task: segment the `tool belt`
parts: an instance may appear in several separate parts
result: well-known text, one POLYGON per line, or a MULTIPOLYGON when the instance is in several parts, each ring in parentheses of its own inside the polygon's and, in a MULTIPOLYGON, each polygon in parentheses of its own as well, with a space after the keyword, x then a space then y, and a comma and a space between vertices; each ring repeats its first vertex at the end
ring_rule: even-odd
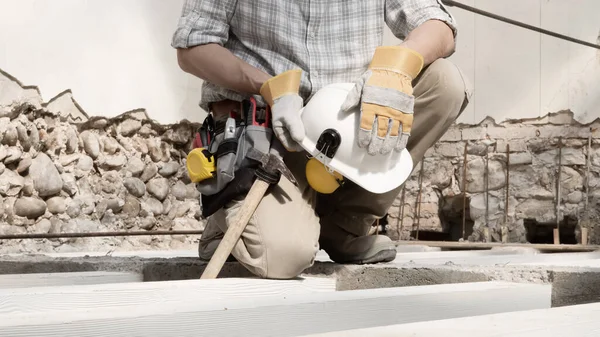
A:
POLYGON ((273 133, 271 125, 269 108, 258 108, 254 97, 240 102, 241 114, 230 113, 228 119, 215 122, 211 114, 208 115, 195 135, 194 148, 188 155, 188 173, 201 195, 202 209, 202 216, 207 217, 213 214, 232 200, 247 194, 257 176, 273 185, 278 183, 280 174, 270 174, 261 169, 260 163, 248 157, 248 151, 252 148, 265 155, 269 153, 273 133))

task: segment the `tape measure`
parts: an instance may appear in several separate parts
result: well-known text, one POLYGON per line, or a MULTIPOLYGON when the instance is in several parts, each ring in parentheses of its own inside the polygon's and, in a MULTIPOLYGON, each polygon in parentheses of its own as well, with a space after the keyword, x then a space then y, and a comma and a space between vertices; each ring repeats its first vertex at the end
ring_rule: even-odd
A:
POLYGON ((187 159, 186 165, 188 173, 190 179, 193 183, 197 183, 215 176, 216 166, 214 158, 206 148, 195 148, 188 154, 187 159))

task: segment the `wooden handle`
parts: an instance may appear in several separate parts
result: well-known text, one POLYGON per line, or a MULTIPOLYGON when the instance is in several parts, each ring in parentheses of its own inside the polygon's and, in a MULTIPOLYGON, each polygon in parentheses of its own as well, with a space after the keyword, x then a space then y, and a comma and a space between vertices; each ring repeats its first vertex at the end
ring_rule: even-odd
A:
POLYGON ((201 279, 213 279, 217 277, 226 260, 229 256, 242 234, 247 224, 254 213, 269 186, 268 183, 259 179, 256 179, 246 197, 234 221, 228 228, 224 236, 201 276, 201 279))

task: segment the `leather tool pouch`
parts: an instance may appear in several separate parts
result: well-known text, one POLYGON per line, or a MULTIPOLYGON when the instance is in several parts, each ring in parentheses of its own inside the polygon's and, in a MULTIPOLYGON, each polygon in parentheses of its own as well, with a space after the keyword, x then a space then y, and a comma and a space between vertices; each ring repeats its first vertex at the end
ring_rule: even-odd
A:
POLYGON ((248 149, 253 148, 263 154, 268 155, 273 134, 270 124, 268 109, 259 110, 256 106, 256 101, 251 98, 242 102, 242 116, 218 122, 215 128, 215 135, 208 147, 216 162, 216 176, 197 183, 197 189, 201 193, 202 215, 207 217, 213 214, 232 200, 248 193, 256 177, 255 173, 261 164, 247 157, 248 149))

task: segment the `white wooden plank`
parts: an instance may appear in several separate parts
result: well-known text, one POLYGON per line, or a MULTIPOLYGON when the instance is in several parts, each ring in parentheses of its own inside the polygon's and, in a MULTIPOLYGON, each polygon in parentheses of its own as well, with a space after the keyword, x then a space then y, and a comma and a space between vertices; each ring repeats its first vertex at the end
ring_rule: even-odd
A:
MULTIPOLYGON (((471 257, 467 256, 461 257, 453 257, 425 258, 414 261, 414 263, 425 265, 443 265, 449 263, 457 265, 476 265, 481 266, 488 265, 519 265, 525 263, 532 265, 538 263, 542 264, 547 263, 554 263, 574 261, 591 260, 600 259, 600 253, 596 252, 591 252, 587 253, 571 253, 549 254, 543 254, 525 255, 513 254, 494 256, 479 256, 471 257)), ((401 265, 407 262, 399 260, 392 262, 392 264, 401 265)))
POLYGON ((513 265, 528 266, 553 267, 561 267, 584 268, 600 268, 600 259, 583 259, 585 260, 565 261, 557 261, 535 262, 519 263, 513 265))
POLYGON ((475 250, 471 251, 447 251, 435 252, 413 253, 398 253, 394 262, 410 262, 408 261, 418 262, 424 259, 436 259, 440 258, 444 259, 469 258, 479 257, 494 256, 504 256, 521 255, 504 251, 492 250, 475 250))
POLYGON ((467 336, 488 337, 556 337, 572 336, 581 337, 596 337, 600 335, 600 303, 589 304, 548 309, 541 309, 522 312, 513 312, 489 315, 423 322, 335 332, 330 333, 306 335, 303 337, 396 337, 400 336, 423 337, 463 337, 467 336))
POLYGON ((196 303, 229 299, 245 299, 269 297, 274 298, 284 298, 288 296, 320 292, 330 292, 336 290, 336 282, 335 278, 315 277, 308 277, 295 280, 272 280, 253 278, 228 278, 205 280, 188 280, 119 284, 48 287, 0 290, 0 314, 19 313, 36 313, 50 311, 87 310, 93 303, 93 308, 102 308, 137 305, 143 306, 160 303, 161 305, 174 304, 188 301, 196 303))
POLYGON ((208 336, 287 336, 380 326, 437 319, 443 319, 521 310, 550 308, 551 285, 522 284, 498 282, 473 283, 346 291, 290 296, 285 299, 275 299, 264 298, 199 302, 186 302, 166 305, 158 304, 96 309, 90 304, 90 309, 56 313, 0 315, 0 336, 76 336, 80 337, 107 336, 175 336, 182 337, 203 335, 208 336))
POLYGON ((113 272, 91 271, 89 272, 73 272, 51 273, 10 274, 0 275, 0 289, 15 288, 37 287, 42 286, 82 285, 91 284, 123 283, 128 282, 139 282, 143 281, 143 277, 140 273, 124 272, 113 272))

